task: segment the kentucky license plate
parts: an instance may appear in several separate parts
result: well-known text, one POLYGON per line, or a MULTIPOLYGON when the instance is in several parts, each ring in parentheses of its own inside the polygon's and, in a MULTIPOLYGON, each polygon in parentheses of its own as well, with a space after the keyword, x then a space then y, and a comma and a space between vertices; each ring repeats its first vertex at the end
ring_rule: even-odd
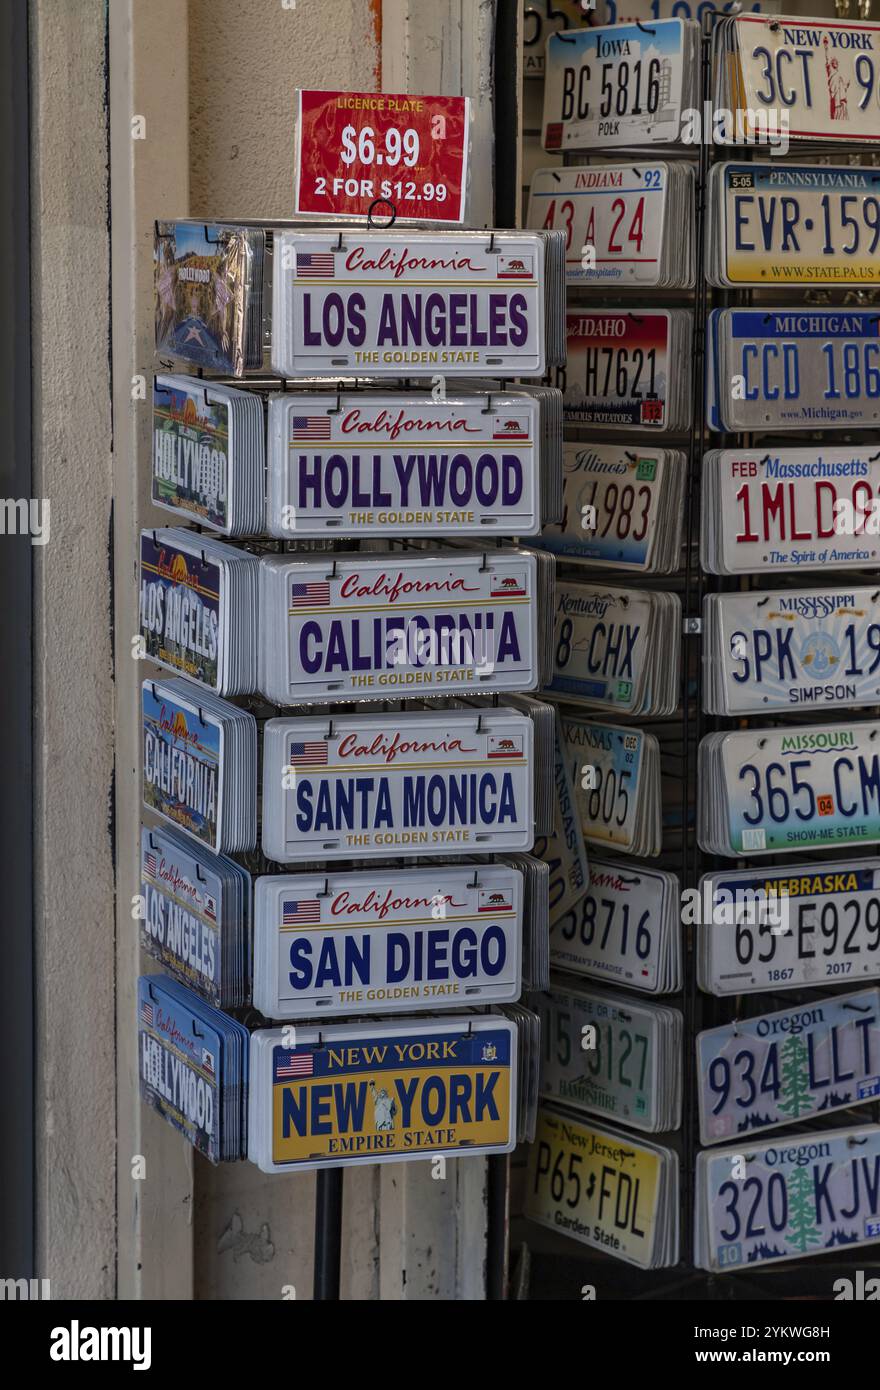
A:
POLYGON ((880 859, 769 868, 763 873, 747 870, 707 875, 700 882, 700 896, 704 906, 700 929, 702 945, 698 968, 700 988, 719 997, 861 981, 880 977, 880 859))
MULTIPOLYGON (((819 283, 872 284, 880 283, 880 172, 872 167, 795 165, 777 161, 769 165, 724 163, 713 167, 710 188, 710 219, 707 229, 709 258, 719 256, 710 273, 711 282, 722 286, 819 283)), ((880 127, 880 107, 875 116, 880 127)))

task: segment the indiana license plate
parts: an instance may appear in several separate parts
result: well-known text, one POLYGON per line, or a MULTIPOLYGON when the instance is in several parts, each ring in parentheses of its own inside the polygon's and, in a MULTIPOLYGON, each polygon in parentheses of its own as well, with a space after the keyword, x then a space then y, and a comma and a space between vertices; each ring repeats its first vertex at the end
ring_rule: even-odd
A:
POLYGON ((663 163, 538 170, 532 178, 529 209, 529 226, 566 233, 566 282, 572 284, 657 284, 659 275, 668 186, 668 169, 663 163), (584 253, 589 247, 593 253, 586 259, 584 253))

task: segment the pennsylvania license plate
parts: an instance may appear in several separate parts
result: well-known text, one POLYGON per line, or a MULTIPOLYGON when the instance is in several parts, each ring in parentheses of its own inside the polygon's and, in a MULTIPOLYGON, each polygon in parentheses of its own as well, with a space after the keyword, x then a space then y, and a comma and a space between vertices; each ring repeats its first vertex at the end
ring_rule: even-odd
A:
POLYGON ((735 1022, 698 1034, 698 1063, 701 1142, 708 1145, 758 1131, 809 1120, 822 1113, 873 1101, 880 1096, 880 991, 873 989, 856 994, 826 998, 808 1005, 735 1022))
POLYGON ((777 20, 753 15, 741 15, 732 20, 738 44, 738 85, 740 105, 748 115, 745 132, 752 135, 769 114, 781 111, 787 117, 789 137, 796 139, 880 142, 880 23, 792 17, 777 20))
MULTIPOLYGON (((717 167, 715 214, 723 219, 721 283, 755 285, 821 283, 877 284, 880 280, 880 173, 871 167, 798 165, 777 161, 772 164, 725 164, 717 167)), ((880 129, 880 106, 874 115, 880 129)))

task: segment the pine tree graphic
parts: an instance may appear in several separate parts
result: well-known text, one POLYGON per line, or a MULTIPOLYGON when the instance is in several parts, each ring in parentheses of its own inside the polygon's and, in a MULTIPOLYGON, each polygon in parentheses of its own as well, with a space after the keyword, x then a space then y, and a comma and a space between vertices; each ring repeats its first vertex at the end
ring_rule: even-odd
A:
POLYGON ((798 1166, 791 1171, 786 1180, 788 1199, 789 1222, 786 1233, 789 1245, 801 1254, 805 1254, 810 1246, 820 1244, 821 1237, 814 1220, 812 1181, 806 1167, 798 1166))
POLYGON ((804 1113, 813 1112, 813 1098, 809 1089, 808 1056, 806 1046, 799 1036, 790 1036, 781 1049, 782 1065, 783 1098, 778 1104, 778 1110, 792 1119, 797 1119, 804 1113))

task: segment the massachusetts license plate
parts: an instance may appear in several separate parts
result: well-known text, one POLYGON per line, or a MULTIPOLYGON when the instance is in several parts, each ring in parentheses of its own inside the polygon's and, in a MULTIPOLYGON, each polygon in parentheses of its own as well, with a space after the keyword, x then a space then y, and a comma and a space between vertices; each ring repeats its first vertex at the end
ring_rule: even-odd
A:
POLYGON ((792 590, 711 595, 706 609, 709 644, 713 658, 714 710, 728 714, 757 713, 779 709, 880 704, 880 590, 874 585, 860 588, 792 590))
POLYGON ((732 20, 738 43, 740 105, 747 114, 746 133, 752 135, 771 112, 781 111, 787 116, 789 138, 880 142, 880 23, 794 17, 775 19, 743 14, 732 20))
POLYGON ((446 233, 445 237, 423 233, 367 232, 342 232, 338 238, 317 233, 281 232, 275 239, 272 366, 280 375, 339 375, 398 376, 416 372, 423 374, 541 376, 545 369, 545 245, 541 234, 502 234, 446 233))
POLYGON ((832 845, 873 844, 880 838, 880 725, 862 722, 839 725, 766 729, 725 735, 721 753, 729 811, 729 843, 737 854, 762 854, 785 850, 820 848, 832 845))
POLYGON ((692 56, 685 24, 681 19, 653 21, 649 29, 624 23, 563 35, 555 34, 547 42, 542 143, 547 151, 562 151, 600 145, 635 145, 678 141, 686 67, 692 56))
POLYGON ((843 1247, 847 1250, 880 1242, 880 1127, 871 1125, 848 1130, 828 1130, 777 1137, 772 1143, 760 1138, 757 1146, 740 1143, 737 1149, 703 1151, 698 1157, 697 1249, 701 1266, 719 1272, 825 1253, 843 1247))
POLYGON ((817 1114, 870 1102, 880 1096, 880 991, 873 989, 854 994, 823 999, 814 1003, 734 1022, 698 1034, 698 1062, 701 1141, 709 1145, 750 1133, 815 1118, 817 1114))
POLYGON ((566 282, 572 284, 656 284, 659 278, 668 189, 668 165, 659 163, 538 170, 532 178, 529 208, 529 226, 566 232, 566 282), (586 248, 592 248, 592 255, 585 259, 586 248))
POLYGON ((700 896, 705 905, 701 921, 708 945, 705 966, 701 966, 701 987, 718 996, 860 982, 880 977, 880 860, 876 859, 767 869, 763 874, 748 870, 708 875, 700 882, 700 896), (774 914, 762 909, 773 906, 774 914))
MULTIPOLYGON (((714 208, 723 220, 721 276, 724 283, 753 285, 819 283, 877 284, 880 279, 880 175, 872 167, 796 165, 776 160, 773 164, 725 164, 718 167, 714 208)), ((880 106, 874 115, 880 129, 880 106)))

